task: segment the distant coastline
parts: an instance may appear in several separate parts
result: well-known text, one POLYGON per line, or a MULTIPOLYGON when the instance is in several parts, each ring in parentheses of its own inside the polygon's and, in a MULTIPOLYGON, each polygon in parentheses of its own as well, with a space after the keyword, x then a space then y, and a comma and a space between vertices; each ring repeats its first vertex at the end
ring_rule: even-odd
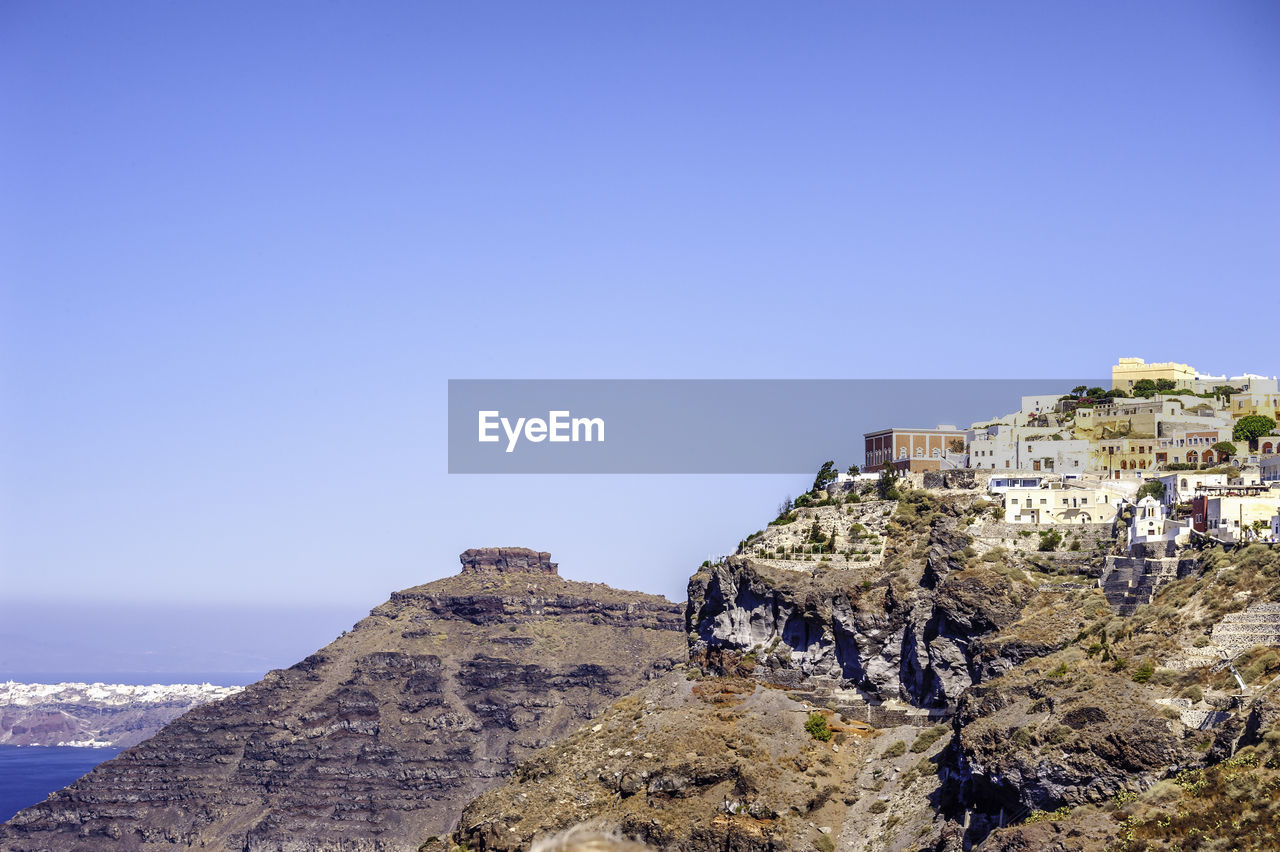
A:
MULTIPOLYGON (((108 746, 129 747, 151 736, 162 727, 194 707, 231 697, 243 689, 241 685, 216 685, 205 681, 170 683, 114 683, 96 679, 90 680, 41 682, 0 680, 0 744, 18 746, 58 746, 98 748, 108 746)), ((151 681, 155 679, 143 676, 140 680, 151 681)))
POLYGON ((219 686, 246 686, 261 679, 267 672, 249 671, 236 672, 218 671, 173 672, 101 671, 34 671, 16 672, 0 671, 0 683, 8 681, 31 684, 84 683, 97 683, 141 686, 157 684, 168 685, 206 683, 219 686))

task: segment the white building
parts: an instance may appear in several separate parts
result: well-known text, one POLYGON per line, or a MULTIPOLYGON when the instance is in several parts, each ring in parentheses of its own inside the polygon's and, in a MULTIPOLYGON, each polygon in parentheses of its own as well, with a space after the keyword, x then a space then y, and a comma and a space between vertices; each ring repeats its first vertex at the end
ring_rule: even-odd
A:
POLYGON ((988 492, 995 494, 1002 494, 1012 488, 1033 489, 1039 488, 1044 481, 1044 477, 1039 475, 1024 475, 1014 474, 1010 475, 992 476, 988 483, 988 492))
POLYGON ((1016 443, 1012 426, 998 424, 972 431, 968 436, 969 458, 970 466, 975 469, 1008 470, 1016 469, 1016 443))
POLYGON ((1048 483, 1036 488, 1010 488, 1004 492, 1005 520, 1010 523, 1045 524, 1095 524, 1112 522, 1117 514, 1119 498, 1109 490, 1058 483, 1048 483))
POLYGON ((1186 543, 1190 538, 1192 524, 1190 519, 1180 522, 1171 520, 1168 516, 1166 505, 1147 495, 1133 506, 1133 516, 1128 527, 1128 545, 1165 543, 1171 541, 1181 544, 1186 543))
POLYGON ((1089 440, 1054 440, 1053 436, 1059 433, 1054 427, 1019 427, 997 424, 981 430, 974 430, 969 437, 969 466, 978 469, 1013 471, 1033 471, 1049 473, 1078 473, 1088 468, 1091 450, 1089 440))
POLYGON ((1034 417, 1055 412, 1062 394, 1044 394, 1037 395, 1022 396, 1020 413, 1030 417, 1034 417))
POLYGON ((1248 373, 1236 376, 1216 375, 1201 374, 1197 372, 1191 388, 1197 393, 1208 393, 1220 386, 1228 386, 1240 389, 1247 393, 1273 394, 1279 392, 1277 376, 1269 377, 1248 373))
POLYGON ((1092 446, 1088 440, 1020 440, 1017 447, 1017 464, 1023 469, 1061 473, 1079 472, 1088 469, 1092 446))
POLYGON ((1280 492, 1241 493, 1237 494, 1225 493, 1218 495, 1206 492, 1203 509, 1206 532, 1211 536, 1227 541, 1256 540, 1261 538, 1255 524, 1270 533, 1275 515, 1280 511, 1280 492))
POLYGON ((1157 477, 1164 486, 1164 495, 1162 501, 1166 507, 1181 503, 1190 503, 1198 488, 1206 486, 1224 486, 1228 484, 1226 474, 1212 474, 1193 471, 1173 471, 1157 477))

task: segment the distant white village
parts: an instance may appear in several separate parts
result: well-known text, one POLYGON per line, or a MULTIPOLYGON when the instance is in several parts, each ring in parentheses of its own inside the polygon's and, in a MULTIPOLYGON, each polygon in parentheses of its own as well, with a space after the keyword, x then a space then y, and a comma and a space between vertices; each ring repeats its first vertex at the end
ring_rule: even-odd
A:
POLYGON ((1017 524, 1111 524, 1127 506, 1130 544, 1187 543, 1195 536, 1227 543, 1280 542, 1280 394, 1276 377, 1208 375, 1182 363, 1146 363, 1142 358, 1121 358, 1112 369, 1111 387, 1065 387, 1062 394, 1024 396, 1019 410, 963 429, 946 425, 933 428, 888 428, 865 434, 865 462, 860 475, 875 475, 887 466, 911 478, 938 480, 938 473, 967 470, 1003 502, 1005 522, 1017 524))

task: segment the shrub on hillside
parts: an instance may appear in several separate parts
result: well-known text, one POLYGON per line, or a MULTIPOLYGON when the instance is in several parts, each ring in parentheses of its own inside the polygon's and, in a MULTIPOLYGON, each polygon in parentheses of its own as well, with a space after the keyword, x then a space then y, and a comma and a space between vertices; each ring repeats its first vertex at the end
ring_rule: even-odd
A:
POLYGON ((822 742, 827 742, 831 740, 833 736, 825 716, 817 712, 809 714, 804 726, 806 731, 815 739, 822 742))
POLYGON ((940 738, 948 733, 950 729, 947 725, 936 725, 921 732, 916 738, 911 747, 912 752, 918 754, 922 753, 926 751, 937 742, 940 738))

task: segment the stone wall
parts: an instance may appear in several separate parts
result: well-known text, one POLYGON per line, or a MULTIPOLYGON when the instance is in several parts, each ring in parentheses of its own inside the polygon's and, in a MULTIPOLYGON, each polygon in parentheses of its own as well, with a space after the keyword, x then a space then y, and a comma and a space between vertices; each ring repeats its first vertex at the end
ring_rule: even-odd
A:
MULTIPOLYGON (((924 472, 922 476, 922 483, 924 488, 933 489, 956 489, 973 490, 986 483, 979 480, 974 469, 956 469, 958 470, 934 471, 924 472)), ((988 475, 985 479, 990 479, 988 475)))
POLYGON ((1102 573, 1102 556, 1113 544, 1111 526, 1106 524, 1094 525, 1012 524, 987 519, 967 530, 973 537, 975 546, 980 552, 1000 546, 1016 555, 1020 550, 1024 558, 1051 563, 1054 573, 1066 573, 1097 577, 1102 573), (1055 551, 1039 552, 1040 533, 1051 530, 1059 532, 1064 539, 1055 551), (1072 550, 1073 543, 1078 543, 1078 549, 1072 550))
POLYGON ((1280 603, 1262 603, 1250 607, 1242 612, 1228 614, 1211 629, 1213 642, 1233 657, 1257 645, 1280 646, 1280 603))
POLYGON ((1183 724, 1190 728, 1202 730, 1214 727, 1234 718, 1235 714, 1202 706, 1197 706, 1190 699, 1180 698, 1157 699, 1156 703, 1172 707, 1178 711, 1183 724))
POLYGON ((1081 541, 1081 550, 1095 550, 1099 541, 1109 545, 1113 540, 1111 524, 1016 524, 985 519, 967 531, 976 538, 989 546, 1002 546, 1008 549, 1027 546, 1029 542, 1038 544, 1040 532, 1055 530, 1061 533, 1066 541, 1072 534, 1081 541))

